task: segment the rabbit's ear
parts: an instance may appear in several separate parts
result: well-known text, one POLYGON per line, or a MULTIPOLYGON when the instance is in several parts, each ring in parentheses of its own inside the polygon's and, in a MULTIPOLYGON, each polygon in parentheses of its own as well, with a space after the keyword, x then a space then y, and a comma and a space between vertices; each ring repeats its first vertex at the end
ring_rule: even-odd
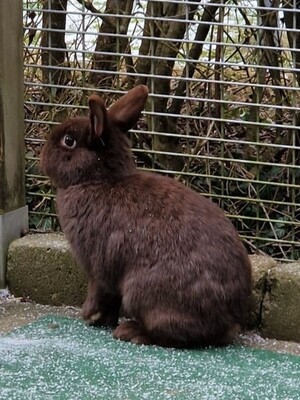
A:
POLYGON ((134 126, 138 120, 140 116, 141 112, 144 108, 148 95, 148 90, 147 86, 143 85, 139 85, 129 91, 124 95, 116 102, 112 105, 108 111, 108 116, 111 121, 116 124, 122 131, 126 132, 134 126))
POLYGON ((89 101, 90 118, 91 122, 92 135, 95 137, 100 137, 102 134, 104 129, 106 118, 106 109, 103 101, 98 95, 94 94, 90 96, 89 101))

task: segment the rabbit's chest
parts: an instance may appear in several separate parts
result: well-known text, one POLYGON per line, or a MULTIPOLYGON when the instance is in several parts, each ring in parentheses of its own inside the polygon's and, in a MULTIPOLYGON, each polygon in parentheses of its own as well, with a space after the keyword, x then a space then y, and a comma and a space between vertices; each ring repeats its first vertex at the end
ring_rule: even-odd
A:
POLYGON ((96 209, 92 197, 87 195, 83 196, 79 195, 75 196, 67 191, 62 191, 57 193, 57 206, 60 223, 63 231, 71 243, 75 242, 84 246, 85 243, 93 242, 95 237, 99 237, 99 232, 105 224, 105 210, 101 207, 96 209))

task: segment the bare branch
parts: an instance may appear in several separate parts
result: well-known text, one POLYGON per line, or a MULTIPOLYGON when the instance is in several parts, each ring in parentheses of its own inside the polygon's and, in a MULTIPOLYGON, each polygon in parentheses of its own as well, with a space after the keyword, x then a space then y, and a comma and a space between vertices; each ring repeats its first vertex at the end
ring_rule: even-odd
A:
POLYGON ((104 22, 111 27, 114 27, 114 24, 112 19, 103 14, 93 5, 93 1, 91 0, 77 0, 78 3, 85 6, 86 9, 91 12, 98 15, 102 20, 104 22))

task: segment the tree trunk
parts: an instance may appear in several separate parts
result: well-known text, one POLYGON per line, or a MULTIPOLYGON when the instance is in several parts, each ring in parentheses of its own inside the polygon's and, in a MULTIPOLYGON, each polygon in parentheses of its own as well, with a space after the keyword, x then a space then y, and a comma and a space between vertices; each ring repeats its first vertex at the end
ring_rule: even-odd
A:
MULTIPOLYGON (((197 63, 192 60, 198 60, 202 53, 203 47, 203 43, 205 40, 211 27, 209 22, 214 22, 216 14, 220 6, 214 4, 220 3, 224 4, 229 0, 211 0, 211 2, 206 5, 204 9, 202 17, 197 29, 194 43, 193 43, 189 52, 189 57, 191 61, 186 63, 186 65, 182 73, 182 77, 187 77, 192 78, 197 67, 197 63)), ((175 96, 170 107, 170 112, 173 114, 179 114, 184 100, 184 96, 186 87, 186 82, 183 80, 181 80, 178 85, 175 92, 175 96)))
MULTIPOLYGON (((263 60, 263 64, 266 68, 270 67, 269 72, 272 80, 272 84, 277 87, 281 85, 280 66, 281 52, 278 48, 280 45, 280 39, 279 34, 276 28, 278 28, 278 11, 269 9, 269 7, 279 8, 280 2, 279 0, 273 1, 272 3, 268 0, 259 0, 260 11, 260 17, 262 22, 262 26, 268 28, 272 27, 274 30, 262 29, 260 45, 268 47, 262 51, 263 60), (268 7, 265 11, 263 7, 268 7)), ((286 97, 283 89, 274 88, 275 101, 276 105, 283 105, 286 97)), ((280 122, 282 119, 282 109, 276 109, 276 114, 275 118, 276 122, 280 122)))
MULTIPOLYGON (((159 61, 154 62, 146 58, 140 57, 137 62, 136 69, 138 75, 147 74, 151 76, 148 78, 141 76, 137 78, 137 83, 148 83, 153 89, 155 94, 164 96, 158 96, 153 99, 152 111, 165 114, 179 115, 185 99, 187 83, 185 79, 179 80, 177 87, 175 89, 175 97, 170 99, 171 89, 170 84, 176 58, 180 50, 180 44, 177 40, 183 38, 186 31, 187 26, 184 21, 180 21, 168 22, 159 20, 163 17, 170 18, 176 16, 176 19, 185 18, 185 8, 188 4, 176 4, 176 3, 164 5, 163 3, 148 1, 146 15, 150 18, 146 20, 144 29, 142 42, 140 50, 140 55, 144 55, 157 57, 159 61), (150 39, 160 37, 160 41, 150 39), (164 38, 169 39, 164 42, 164 38)), ((191 61, 187 61, 181 75, 183 79, 187 77, 192 78, 197 66, 197 62, 202 52, 203 44, 198 42, 204 42, 211 27, 207 22, 213 22, 219 7, 216 3, 226 3, 228 0, 212 0, 204 8, 202 17, 197 29, 194 42, 189 50, 188 55, 191 61)), ((151 129, 157 132, 177 133, 178 116, 162 115, 154 115, 152 119, 153 123, 151 129)), ((153 139, 153 150, 165 152, 181 152, 180 144, 178 138, 160 135, 156 135, 153 139)), ((159 154, 156 157, 157 161, 165 168, 173 170, 181 170, 184 162, 178 156, 173 157, 169 155, 159 154)), ((195 3, 190 5, 189 14, 191 20, 199 5, 195 3)))
POLYGON ((60 92, 59 86, 67 83, 69 79, 67 73, 59 68, 65 66, 65 61, 67 58, 67 51, 62 50, 66 48, 65 38, 66 18, 66 13, 62 13, 61 11, 66 11, 67 7, 67 0, 43 0, 43 28, 41 43, 41 48, 49 48, 47 49, 43 49, 41 58, 42 64, 43 82, 49 84, 53 85, 54 94, 60 92), (60 31, 48 31, 43 29, 48 29, 58 30, 60 31))
MULTIPOLYGON (((146 74, 151 76, 147 79, 143 77, 137 77, 137 83, 145 83, 147 82, 157 96, 152 99, 153 103, 151 109, 155 114, 149 121, 151 128, 154 132, 171 133, 177 133, 176 119, 168 115, 168 106, 171 89, 171 77, 173 73, 175 62, 181 46, 181 42, 187 29, 187 25, 185 21, 186 11, 187 4, 171 3, 164 4, 163 2, 148 1, 146 15, 149 19, 146 20, 140 52, 140 55, 144 55, 151 56, 153 60, 141 57, 137 61, 136 69, 138 74, 146 74), (160 37, 159 41, 154 38, 160 37)), ((166 169, 180 171, 184 164, 182 159, 177 156, 162 154, 160 152, 178 153, 181 152, 179 140, 177 137, 166 137, 162 135, 154 135, 152 146, 157 153, 155 157, 159 165, 166 169)), ((197 9, 197 4, 190 5, 189 16, 190 18, 197 9)))
MULTIPOLYGON (((118 1, 112 0, 107 0, 106 5, 105 14, 115 14, 115 16, 107 16, 103 18, 96 44, 91 67, 94 71, 90 73, 90 82, 95 86, 109 89, 113 86, 115 79, 119 76, 115 73, 119 71, 122 56, 117 55, 121 53, 130 53, 130 46, 126 37, 130 21, 130 18, 122 18, 121 15, 131 15, 134 0, 127 1, 123 0, 118 1)), ((129 56, 128 61, 126 64, 128 69, 132 70, 132 62, 129 56)))

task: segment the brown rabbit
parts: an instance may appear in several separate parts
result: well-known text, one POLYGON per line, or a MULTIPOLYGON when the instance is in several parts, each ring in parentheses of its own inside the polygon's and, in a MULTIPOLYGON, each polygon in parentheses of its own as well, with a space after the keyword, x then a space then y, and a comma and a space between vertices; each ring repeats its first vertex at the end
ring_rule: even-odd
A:
POLYGON ((141 344, 155 344, 163 346, 186 347, 211 345, 225 345, 231 343, 245 321, 251 284, 251 271, 249 259, 234 227, 217 206, 199 194, 170 178, 136 170, 126 133, 137 121, 148 97, 148 89, 144 86, 139 86, 131 90, 106 110, 103 100, 95 94, 89 98, 90 117, 70 118, 54 129, 42 151, 42 167, 57 188, 57 206, 61 225, 75 256, 84 268, 88 279, 88 294, 82 310, 83 318, 90 323, 116 327, 112 334, 115 338, 141 344), (121 305, 129 319, 123 321, 117 326, 121 305))

